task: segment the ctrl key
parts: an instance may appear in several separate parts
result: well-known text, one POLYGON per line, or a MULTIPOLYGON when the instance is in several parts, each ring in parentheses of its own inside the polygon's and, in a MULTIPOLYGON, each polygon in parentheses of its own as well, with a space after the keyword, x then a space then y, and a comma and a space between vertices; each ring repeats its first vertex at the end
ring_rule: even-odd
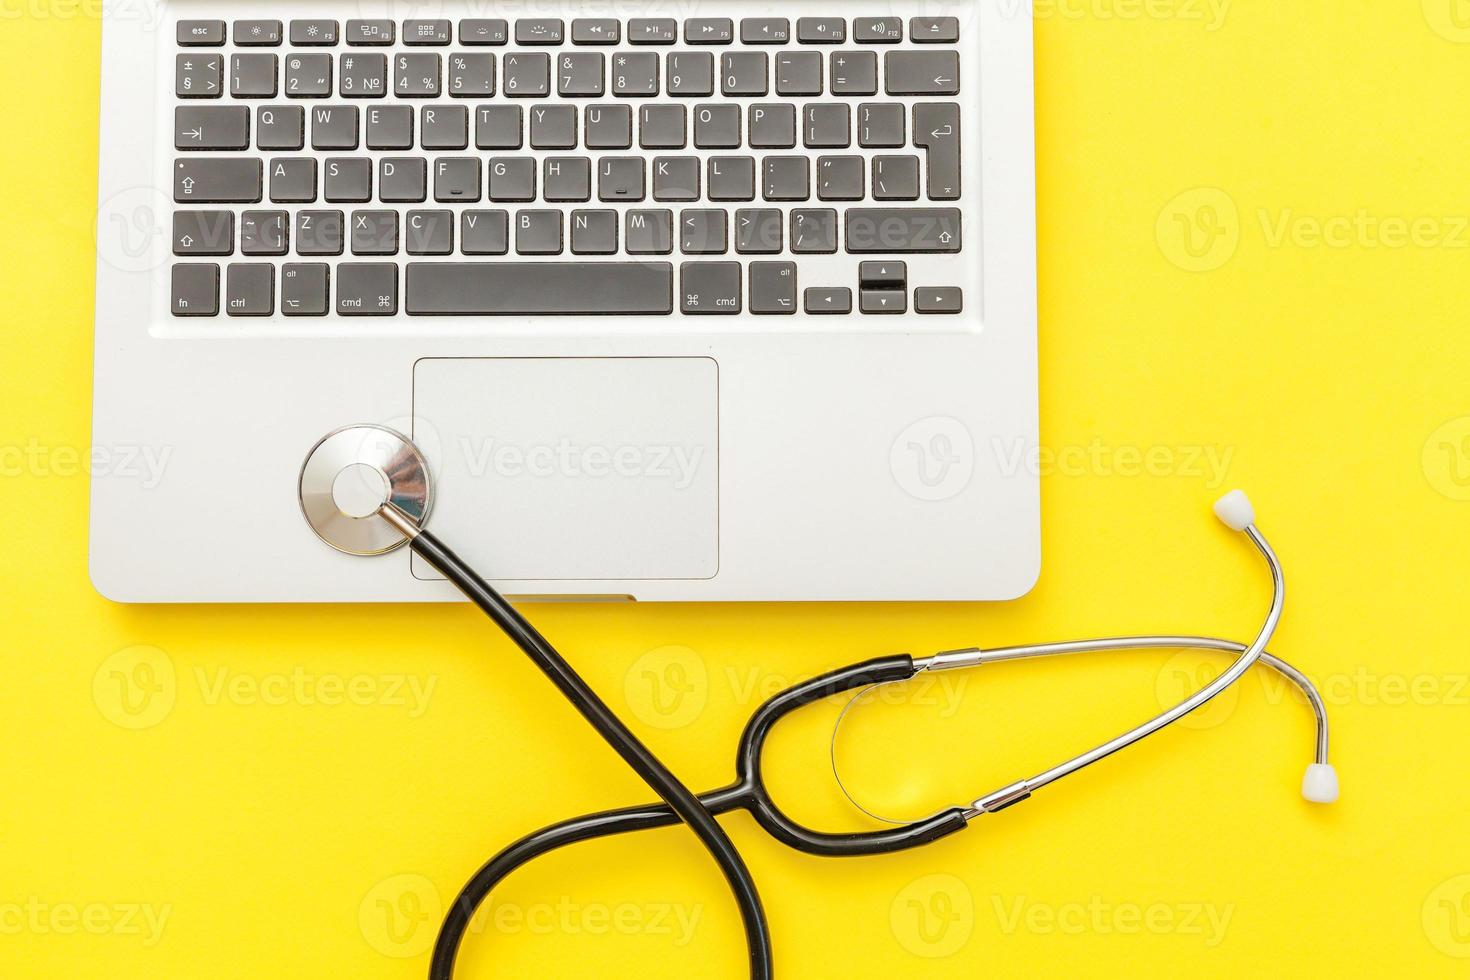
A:
POLYGON ((327 313, 329 286, 329 266, 325 263, 288 263, 282 266, 281 311, 285 316, 321 316, 327 313))
POLYGON ((337 311, 340 315, 355 316, 392 315, 397 313, 398 304, 397 285, 397 265, 392 263, 340 263, 337 267, 337 311))
POLYGON ((219 286, 220 274, 219 265, 212 263, 179 263, 172 267, 170 306, 173 316, 216 316, 219 310, 219 286))

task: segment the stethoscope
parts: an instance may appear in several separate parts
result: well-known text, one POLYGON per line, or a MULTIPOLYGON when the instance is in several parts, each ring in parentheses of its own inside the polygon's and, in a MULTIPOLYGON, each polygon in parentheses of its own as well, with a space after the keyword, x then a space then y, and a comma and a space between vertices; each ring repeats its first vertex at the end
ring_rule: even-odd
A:
POLYGON ((1313 683, 1300 671, 1265 651, 1283 612, 1284 579, 1278 558, 1256 526, 1253 508, 1244 494, 1234 490, 1215 503, 1215 514, 1231 529, 1244 534, 1262 555, 1271 577, 1272 597, 1264 622, 1249 645, 1207 637, 1155 635, 949 651, 918 659, 903 655, 881 657, 837 669, 792 686, 762 703, 745 726, 736 751, 736 780, 725 787, 695 796, 650 752, 544 638, 499 593, 423 526, 431 505, 428 464, 410 440, 389 428, 362 424, 331 432, 309 452, 298 485, 302 510, 314 531, 331 546, 351 554, 383 554, 405 544, 473 601, 530 657, 625 761, 658 793, 665 803, 610 810, 572 818, 531 833, 503 849, 472 876, 451 905, 437 939, 430 966, 430 980, 450 980, 458 950, 475 911, 502 879, 534 858, 575 842, 686 822, 715 857, 735 894, 745 926, 751 978, 772 977, 771 938, 760 899, 747 867, 714 816, 742 808, 774 839, 803 853, 831 857, 883 854, 926 845, 966 828, 975 817, 1012 807, 1045 787, 1143 739, 1203 706, 1260 663, 1280 673, 1303 692, 1316 717, 1316 750, 1302 781, 1302 795, 1311 802, 1332 803, 1338 798, 1337 775, 1328 760, 1328 724, 1323 702, 1313 683), (1142 724, 1039 773, 1004 785, 974 800, 910 822, 877 817, 891 826, 864 832, 834 833, 811 829, 790 818, 772 799, 762 776, 762 752, 774 724, 795 709, 847 692, 857 692, 837 720, 839 725, 861 693, 876 686, 900 683, 923 674, 1060 655, 1147 649, 1195 649, 1236 655, 1229 667, 1190 696, 1142 724))

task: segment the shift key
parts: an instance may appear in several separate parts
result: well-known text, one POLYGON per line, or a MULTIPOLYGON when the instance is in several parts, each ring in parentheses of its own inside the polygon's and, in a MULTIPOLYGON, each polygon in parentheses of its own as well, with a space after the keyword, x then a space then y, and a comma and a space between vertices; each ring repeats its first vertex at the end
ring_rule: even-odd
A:
POLYGON ((944 253, 961 251, 961 212, 956 208, 851 208, 846 211, 846 250, 851 253, 944 253))
POLYGON ((245 158, 195 157, 176 160, 174 175, 174 201, 180 203, 254 203, 262 200, 262 163, 260 159, 245 158))

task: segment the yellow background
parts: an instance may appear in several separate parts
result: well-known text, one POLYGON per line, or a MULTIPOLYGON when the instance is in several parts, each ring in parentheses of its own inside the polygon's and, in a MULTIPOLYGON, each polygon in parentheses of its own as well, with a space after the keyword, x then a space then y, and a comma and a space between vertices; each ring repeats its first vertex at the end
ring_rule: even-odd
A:
MULTIPOLYGON (((1467 574, 1470 564, 1470 230, 1470 19, 1449 0, 1237 0, 1222 11, 1199 0, 1068 0, 1036 7, 1043 426, 1045 570, 1026 600, 998 606, 537 606, 531 615, 689 783, 710 788, 729 777, 738 729, 763 694, 826 667, 878 654, 1148 630, 1252 634, 1266 597, 1257 557, 1208 516, 1220 480, 1196 456, 1228 457, 1223 483, 1248 487, 1287 568, 1290 603, 1274 650, 1323 681, 1344 797, 1333 809, 1304 804, 1297 786, 1311 747, 1310 713, 1276 681, 1254 674, 1202 716, 939 845, 904 855, 834 863, 783 850, 740 815, 725 820, 762 884, 784 977, 1115 975, 1463 975, 1470 967, 1467 574)), ((479 614, 464 607, 120 607, 97 597, 86 578, 87 479, 65 463, 89 441, 99 20, 61 0, 4 0, 0 32, 0 296, 4 297, 0 446, 43 449, 39 464, 5 449, 0 714, 0 976, 11 977, 422 977, 438 910, 480 861, 520 834, 577 811, 642 801, 649 795, 479 614), (433 686, 424 705, 392 690, 395 677, 433 686), (328 704, 335 683, 358 695, 328 704)), ((1150 652, 989 670, 854 715, 841 752, 866 800, 899 811, 970 798, 1128 726, 1219 665, 1150 652)), ((670 830, 574 847, 514 875, 465 949, 460 976, 743 976, 739 923, 716 870, 685 831, 670 830)), ((782 727, 772 745, 772 780, 794 814, 830 827, 859 827, 826 772, 826 738, 837 706, 824 704, 782 727)))

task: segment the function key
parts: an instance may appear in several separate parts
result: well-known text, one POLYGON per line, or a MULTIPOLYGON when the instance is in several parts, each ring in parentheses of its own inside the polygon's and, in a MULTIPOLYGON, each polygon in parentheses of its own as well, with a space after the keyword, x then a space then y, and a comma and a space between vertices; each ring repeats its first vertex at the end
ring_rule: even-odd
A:
POLYGON ((451 21, 447 19, 412 19, 404 21, 403 32, 403 41, 405 45, 421 46, 446 45, 450 43, 453 31, 451 21))
POLYGON ((346 41, 347 45, 366 46, 381 46, 390 45, 395 41, 396 31, 394 20, 348 20, 346 24, 346 41))
POLYGON ((685 44, 730 44, 733 40, 734 34, 733 21, 728 18, 691 18, 685 21, 684 30, 685 44))
POLYGON ((282 39, 282 23, 277 20, 243 20, 233 22, 233 41, 236 46, 275 46, 280 44, 282 39))
POLYGON ((673 44, 677 38, 677 22, 672 18, 634 18, 629 20, 628 39, 631 44, 673 44))
POLYGON ((503 19, 463 19, 459 25, 459 43, 465 45, 503 45, 507 43, 508 35, 508 22, 503 19))
POLYGON ((784 44, 790 41, 790 24, 787 18, 743 18, 740 25, 740 40, 746 44, 784 44))
POLYGON ((950 16, 930 17, 916 17, 910 19, 909 28, 911 40, 915 43, 952 43, 957 41, 959 36, 959 22, 957 17, 950 16))
POLYGON ((620 22, 615 18, 582 18, 573 20, 571 32, 573 44, 585 45, 614 44, 619 42, 621 37, 620 22))
POLYGON ((335 46, 339 39, 339 23, 334 20, 292 20, 290 24, 290 44, 301 46, 335 46))
POLYGON ((515 26, 515 35, 516 43, 524 45, 556 45, 563 42, 564 22, 556 18, 517 19, 515 26))
POLYGON ((176 24, 176 43, 181 46, 222 46, 225 41, 226 26, 224 20, 181 20, 176 24))
POLYGON ((843 18, 821 17, 804 17, 797 20, 797 33, 798 41, 803 44, 842 43, 846 40, 846 23, 843 18))
POLYGON ((902 20, 898 17, 869 17, 854 19, 854 40, 860 43, 898 43, 902 38, 902 20))

